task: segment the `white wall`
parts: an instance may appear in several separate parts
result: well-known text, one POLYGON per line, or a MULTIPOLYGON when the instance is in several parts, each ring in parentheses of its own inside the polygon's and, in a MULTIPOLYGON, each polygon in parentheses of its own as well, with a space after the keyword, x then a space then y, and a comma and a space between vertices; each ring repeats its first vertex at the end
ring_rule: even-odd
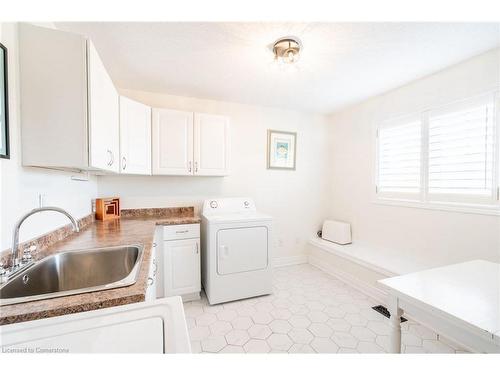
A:
MULTIPOLYGON (((0 205, 1 209, 0 224, 0 251, 11 247, 11 237, 13 225, 22 214, 38 206, 38 194, 44 194, 44 205, 53 205, 63 207, 78 218, 88 215, 91 211, 91 199, 97 195, 97 181, 95 177, 86 182, 76 181, 71 180, 72 173, 60 172, 39 169, 22 167, 21 160, 19 99, 18 88, 17 36, 16 25, 11 23, 0 23, 0 41, 7 47, 9 56, 9 98, 10 120, 10 138, 11 160, 0 159, 0 205)), ((22 241, 35 237, 64 225, 69 221, 63 216, 56 213, 40 213, 27 220, 21 228, 20 239, 22 241)))
POLYGON ((152 106, 227 115, 231 117, 231 173, 228 177, 110 176, 98 177, 98 189, 100 197, 116 195, 122 197, 122 206, 126 208, 137 207, 161 207, 194 204, 198 209, 204 199, 212 197, 226 197, 249 196, 255 198, 258 209, 274 216, 275 257, 282 257, 303 255, 305 242, 309 236, 317 230, 326 213, 326 202, 329 180, 326 161, 327 145, 326 117, 285 110, 260 107, 217 101, 122 90, 122 94, 152 106), (266 158, 267 129, 278 129, 297 132, 297 171, 266 170, 266 158))
POLYGON ((377 248, 398 251, 407 259, 433 266, 479 258, 500 261, 500 217, 380 205, 372 202, 374 148, 375 144, 373 128, 380 121, 400 115, 409 114, 456 100, 479 94, 491 89, 500 87, 500 51, 496 49, 385 94, 373 98, 334 114, 330 118, 331 153, 329 159, 331 164, 332 188, 329 201, 331 217, 352 222, 354 241, 368 244, 377 248))

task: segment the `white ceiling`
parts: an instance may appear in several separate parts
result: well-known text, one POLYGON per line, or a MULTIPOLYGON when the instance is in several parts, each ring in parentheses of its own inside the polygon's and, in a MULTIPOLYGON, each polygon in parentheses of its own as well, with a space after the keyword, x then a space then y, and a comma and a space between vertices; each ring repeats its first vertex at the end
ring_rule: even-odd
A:
POLYGON ((203 23, 56 23, 57 27, 89 36, 94 42, 115 83, 122 88, 166 93, 170 94, 327 113, 407 83, 500 45, 500 24, 483 23, 203 23), (272 62, 267 46, 278 38, 293 34, 302 40, 304 47, 298 71, 280 71, 272 62))

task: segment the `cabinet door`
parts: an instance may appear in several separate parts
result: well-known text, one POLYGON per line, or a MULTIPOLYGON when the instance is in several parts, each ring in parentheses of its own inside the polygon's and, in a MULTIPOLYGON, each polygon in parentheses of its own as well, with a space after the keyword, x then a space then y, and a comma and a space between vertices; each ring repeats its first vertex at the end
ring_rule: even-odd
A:
POLYGON ((88 106, 87 101, 87 50, 86 39, 79 35, 58 30, 20 23, 18 29, 20 97, 15 103, 23 103, 20 107, 22 162, 24 166, 36 166, 52 168, 87 169, 89 161, 87 139, 88 106))
POLYGON ((119 172, 119 97, 114 85, 105 68, 95 48, 92 43, 88 40, 88 100, 89 112, 90 166, 94 168, 115 172, 119 172))
POLYGON ((193 174, 193 114, 189 112, 178 111, 162 109, 152 109, 153 125, 152 137, 153 149, 152 156, 153 174, 162 175, 189 175, 193 174))
POLYGON ((199 239, 188 239, 186 240, 164 241, 164 283, 165 296, 173 296, 199 292, 201 288, 200 263, 200 246, 199 239))
POLYGON ((120 99, 120 173, 127 174, 140 174, 147 175, 151 174, 151 110, 148 106, 125 97, 121 96, 120 99))
POLYGON ((206 176, 221 176, 229 174, 229 118, 224 116, 196 113, 194 127, 194 174, 206 176))

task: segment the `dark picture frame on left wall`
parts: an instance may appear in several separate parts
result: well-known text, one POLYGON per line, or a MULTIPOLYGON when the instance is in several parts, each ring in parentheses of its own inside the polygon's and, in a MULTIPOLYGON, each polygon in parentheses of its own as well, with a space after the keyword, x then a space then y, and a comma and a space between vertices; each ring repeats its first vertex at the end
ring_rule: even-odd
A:
POLYGON ((9 122, 8 99, 8 67, 7 69, 8 62, 7 53, 7 49, 4 45, 0 43, 0 158, 10 159, 9 138, 9 122))

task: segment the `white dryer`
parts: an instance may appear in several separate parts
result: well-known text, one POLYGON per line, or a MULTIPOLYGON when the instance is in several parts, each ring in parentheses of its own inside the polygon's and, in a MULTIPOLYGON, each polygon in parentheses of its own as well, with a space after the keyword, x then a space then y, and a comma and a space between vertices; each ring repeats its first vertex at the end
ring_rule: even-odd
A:
POLYGON ((205 201, 203 206, 201 231, 202 251, 202 281, 210 305, 272 293, 272 267, 271 263, 272 255, 272 217, 268 215, 257 212, 254 201, 249 198, 225 198, 223 199, 210 199, 205 201))

